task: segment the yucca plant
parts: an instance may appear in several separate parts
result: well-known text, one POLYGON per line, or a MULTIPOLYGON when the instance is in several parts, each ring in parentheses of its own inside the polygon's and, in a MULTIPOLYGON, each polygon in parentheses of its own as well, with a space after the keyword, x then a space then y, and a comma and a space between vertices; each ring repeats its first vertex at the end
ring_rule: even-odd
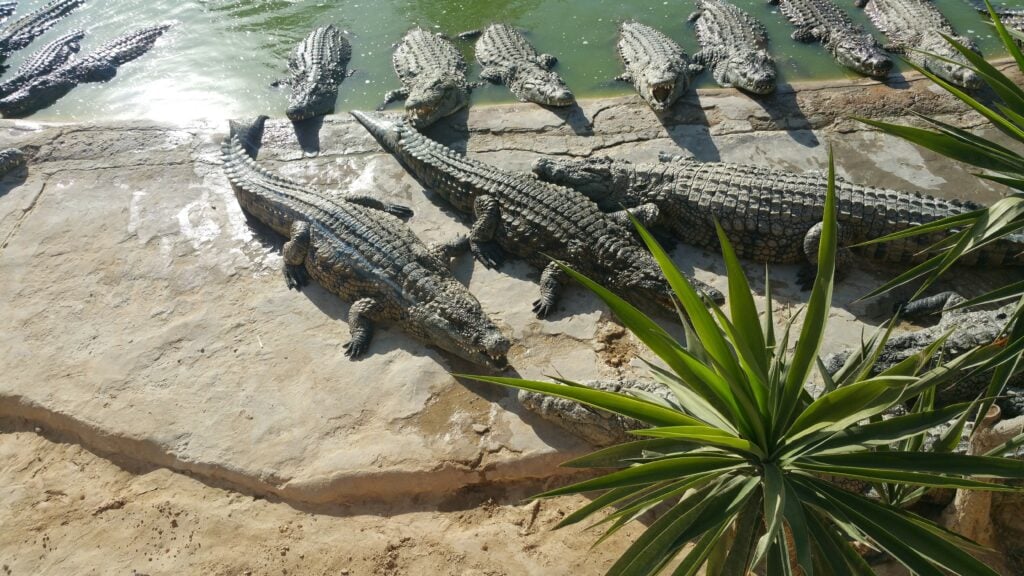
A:
POLYGON ((804 388, 819 363, 818 354, 831 304, 836 248, 834 169, 830 158, 829 182, 817 275, 792 352, 789 337, 797 331, 792 318, 777 336, 769 285, 763 323, 746 277, 724 232, 718 230, 728 274, 730 315, 715 306, 709 309, 649 233, 637 224, 638 230, 659 263, 681 305, 687 342, 681 344, 634 306, 566 266, 564 271, 596 293, 667 368, 651 365, 652 375, 672 391, 672 399, 598 391, 569 381, 544 382, 498 377, 466 376, 483 381, 566 398, 641 421, 650 428, 635 431, 638 440, 606 448, 567 463, 570 467, 613 469, 602 476, 541 494, 539 498, 599 491, 594 500, 566 517, 559 526, 577 523, 606 508, 611 510, 596 523, 607 527, 604 538, 661 503, 667 508, 612 566, 610 575, 693 574, 706 565, 708 574, 741 574, 762 565, 769 575, 789 575, 797 566, 806 575, 872 574, 872 570, 850 544, 865 541, 884 550, 918 575, 997 574, 970 553, 980 550, 975 544, 889 501, 843 490, 823 476, 884 485, 1018 491, 992 480, 1024 478, 1023 462, 999 457, 928 453, 904 449, 905 440, 920 438, 928 429, 962 416, 969 407, 960 405, 934 409, 926 402, 906 415, 884 419, 880 416, 894 406, 928 395, 934 388, 984 363, 1003 364, 1024 348, 1022 341, 980 348, 941 366, 927 368, 941 343, 873 377, 869 371, 887 335, 881 334, 864 358, 845 367, 843 386, 827 378, 828 389, 815 399, 804 388))
MULTIPOLYGON (((868 295, 872 297, 909 283, 918 282, 918 295, 929 288, 934 281, 959 260, 986 245, 1020 233, 1024 226, 1024 157, 1017 151, 975 134, 923 115, 917 115, 935 129, 926 129, 859 118, 862 122, 953 159, 982 169, 978 176, 1007 186, 1011 193, 988 208, 942 219, 873 240, 869 243, 887 242, 915 235, 946 231, 951 233, 938 244, 936 255, 895 278, 868 295)), ((997 101, 989 105, 928 71, 909 62, 910 66, 982 115, 997 129, 1017 144, 1024 144, 1024 89, 977 53, 946 36, 947 41, 968 60, 969 66, 996 95, 997 101)), ((987 293, 962 303, 957 307, 969 307, 1017 298, 1018 306, 1007 326, 1010 339, 1024 337, 1024 280, 1017 279, 987 293)), ((1016 42, 1024 40, 1020 31, 1006 29, 989 1, 985 0, 994 27, 1006 50, 1013 58, 1019 71, 1024 75, 1024 55, 1016 42)), ((1003 389, 1011 371, 1024 360, 1019 356, 1015 363, 1004 363, 1001 368, 994 371, 985 395, 987 399, 977 412, 979 420, 1003 389)), ((1024 441, 1023 437, 1012 443, 1016 445, 1024 441)))

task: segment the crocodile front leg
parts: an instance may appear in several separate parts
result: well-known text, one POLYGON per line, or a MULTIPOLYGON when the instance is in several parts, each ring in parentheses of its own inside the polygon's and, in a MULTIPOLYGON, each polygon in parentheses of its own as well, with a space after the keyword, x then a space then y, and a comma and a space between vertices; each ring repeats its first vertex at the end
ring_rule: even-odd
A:
POLYGON ((290 239, 284 244, 282 249, 284 262, 283 272, 288 288, 300 291, 309 281, 308 273, 305 268, 304 263, 310 247, 310 226, 308 222, 295 220, 292 224, 290 230, 290 239))
POLYGON ((546 70, 551 70, 557 63, 557 58, 553 55, 544 53, 538 56, 537 61, 538 65, 542 68, 546 70))
POLYGON ((433 244, 429 248, 430 254, 450 268, 453 259, 470 249, 470 241, 468 237, 460 235, 446 242, 433 244))
POLYGON ((500 247, 493 240, 496 229, 500 221, 500 208, 497 199, 488 195, 477 196, 474 202, 474 212, 476 219, 473 225, 470 236, 470 249, 475 259, 481 262, 487 268, 499 268, 505 259, 500 247))
POLYGON ((365 354, 373 335, 373 325, 372 318, 381 308, 380 303, 372 298, 364 298, 353 303, 350 309, 348 320, 351 340, 343 346, 346 356, 353 359, 361 357, 365 354))
MULTIPOLYGON (((798 284, 802 290, 808 290, 813 286, 817 273, 817 262, 823 223, 819 222, 809 229, 804 238, 803 245, 804 252, 808 263, 798 272, 798 284)), ((835 281, 841 280, 855 260, 853 253, 848 248, 844 247, 845 239, 842 226, 837 224, 838 242, 838 247, 836 255, 835 274, 835 281)))
POLYGON ((408 98, 409 92, 407 88, 402 88, 389 91, 385 95, 383 103, 375 109, 379 111, 383 110, 386 106, 395 101, 404 100, 408 98))
POLYGON ((649 229, 655 226, 659 223, 660 215, 660 211, 657 205, 652 203, 647 203, 608 214, 609 218, 630 230, 634 228, 629 216, 632 216, 642 224, 645 228, 649 229))
POLYGON ((560 294, 562 285, 567 281, 567 276, 563 270, 554 262, 550 262, 544 269, 541 275, 540 284, 540 298, 533 303, 533 311, 537 317, 543 319, 550 313, 557 301, 560 294))

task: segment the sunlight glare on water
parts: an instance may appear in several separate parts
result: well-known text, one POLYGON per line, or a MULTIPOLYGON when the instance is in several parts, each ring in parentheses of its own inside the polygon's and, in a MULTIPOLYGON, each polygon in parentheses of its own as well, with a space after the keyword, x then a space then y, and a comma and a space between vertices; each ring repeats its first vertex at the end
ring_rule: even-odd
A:
MULTIPOLYGON (((689 0, 549 0, 467 1, 389 0, 338 2, 303 0, 89 0, 60 24, 9 60, 13 67, 48 41, 71 28, 84 28, 83 54, 118 35, 138 27, 164 22, 175 23, 151 52, 123 67, 111 83, 82 85, 53 106, 32 116, 42 120, 150 119, 173 122, 266 114, 281 118, 287 101, 285 89, 272 89, 269 84, 285 76, 287 57, 292 48, 315 26, 333 23, 345 31, 354 48, 350 67, 357 72, 341 85, 337 111, 372 108, 379 104, 385 92, 399 85, 391 66, 392 47, 411 26, 418 25, 450 36, 500 20, 521 27, 539 51, 555 54, 559 59, 558 70, 579 98, 628 94, 632 88, 610 80, 621 72, 615 49, 617 23, 632 18, 660 29, 693 53, 697 48, 692 26, 685 21, 694 6, 689 0)), ((734 0, 767 26, 783 82, 857 76, 836 64, 819 44, 798 44, 789 38, 792 29, 776 8, 762 0, 734 0)), ((973 35, 988 56, 1000 55, 993 29, 962 0, 937 0, 939 6, 961 33, 973 35)), ((474 92, 474 103, 508 102, 514 99, 504 87, 487 86, 474 92)), ((839 5, 857 21, 871 27, 862 11, 854 8, 852 0, 840 0, 839 5)), ((471 77, 479 74, 470 42, 456 41, 471 64, 471 77)), ((15 18, 44 4, 47 0, 21 0, 15 18)), ((697 86, 714 86, 707 74, 703 74, 697 86)), ((1024 4, 1016 0, 1006 6, 1024 4)))

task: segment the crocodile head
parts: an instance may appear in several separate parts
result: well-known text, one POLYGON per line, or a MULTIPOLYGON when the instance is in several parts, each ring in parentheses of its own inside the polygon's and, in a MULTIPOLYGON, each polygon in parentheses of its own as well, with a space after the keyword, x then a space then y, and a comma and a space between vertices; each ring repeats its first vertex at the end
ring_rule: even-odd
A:
POLYGON ((432 77, 419 79, 410 91, 405 103, 405 107, 410 123, 419 128, 425 127, 455 112, 466 105, 468 101, 466 88, 463 83, 451 75, 445 74, 439 74, 432 77))
POLYGON ((510 89, 519 97, 527 101, 549 106, 571 106, 575 101, 575 97, 558 74, 552 71, 545 70, 537 66, 521 67, 514 76, 510 89))
POLYGON ((776 64, 766 50, 749 50, 733 53, 724 63, 724 78, 718 79, 720 83, 732 86, 756 94, 767 94, 773 92, 776 87, 776 64))
MULTIPOLYGON (((975 90, 982 87, 984 81, 973 71, 966 67, 969 63, 959 51, 940 37, 922 48, 922 67, 947 81, 970 90, 975 90), (951 60, 954 62, 949 62, 940 58, 951 60)), ((976 45, 968 38, 953 35, 952 39, 973 51, 978 52, 976 45)))
POLYGON ((308 119, 316 116, 328 114, 334 110, 337 94, 336 89, 304 79, 296 79, 293 83, 286 114, 289 119, 296 122, 308 119))
POLYGON ((666 62, 658 64, 653 64, 647 67, 640 73, 637 83, 637 89, 641 96, 654 110, 659 112, 664 111, 671 107, 682 93, 687 89, 689 82, 689 77, 672 62, 666 62))
POLYGON ((830 48, 839 63, 860 73, 874 77, 885 77, 894 65, 891 59, 880 47, 872 35, 866 35, 848 35, 837 38, 830 48))
POLYGON ((404 326, 410 332, 430 344, 475 364, 501 368, 507 367, 507 353, 510 347, 510 342, 493 323, 483 311, 479 302, 465 287, 453 279, 444 279, 438 285, 437 296, 427 301, 413 304, 408 308, 404 326))
POLYGON ((583 159, 557 159, 541 157, 532 164, 532 172, 544 181, 573 188, 602 205, 616 205, 624 202, 619 193, 625 190, 630 172, 617 166, 610 158, 596 156, 583 159))

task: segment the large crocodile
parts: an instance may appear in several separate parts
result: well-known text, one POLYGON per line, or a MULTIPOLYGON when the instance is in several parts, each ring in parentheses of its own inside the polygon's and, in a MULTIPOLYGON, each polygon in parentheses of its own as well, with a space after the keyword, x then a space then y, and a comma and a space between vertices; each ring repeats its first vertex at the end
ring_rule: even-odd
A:
MULTIPOLYGON (((713 220, 717 219, 729 235, 739 256, 759 261, 785 263, 816 262, 827 178, 821 173, 800 174, 752 165, 698 161, 691 158, 665 157, 661 163, 641 164, 596 157, 582 160, 540 158, 534 164, 534 173, 545 181, 576 188, 607 210, 654 203, 660 210, 661 222, 686 243, 717 251, 719 247, 713 220)), ((939 199, 924 195, 862 186, 837 178, 836 186, 841 245, 855 244, 927 222, 981 208, 974 203, 939 199)), ((923 235, 895 242, 876 244, 856 249, 859 256, 890 262, 917 262, 937 239, 934 235, 923 235)), ((970 255, 969 264, 1000 265, 1024 265, 1024 243, 1019 239, 992 244, 970 255)), ((853 259, 849 248, 840 250, 840 270, 853 259)), ((809 267, 801 273, 803 284, 814 279, 809 267)))
POLYGON ((632 83, 637 91, 653 110, 660 113, 668 110, 688 88, 692 77, 701 70, 701 66, 694 66, 682 48, 668 36, 649 26, 633 21, 626 21, 620 25, 617 49, 620 58, 625 68, 625 73, 617 77, 616 80, 632 83))
POLYGON ((30 83, 34 80, 48 75, 69 62, 73 55, 79 52, 81 40, 84 36, 84 32, 76 29, 57 38, 29 57, 16 72, 14 75, 0 84, 0 98, 5 97, 30 83))
POLYGON ((702 49, 693 55, 693 63, 710 69, 715 82, 724 87, 734 87, 757 94, 766 94, 775 90, 777 73, 775 61, 767 51, 768 39, 767 32, 761 23, 739 8, 723 0, 696 0, 697 10, 689 16, 689 21, 695 22, 696 34, 702 49))
MULTIPOLYGON (((483 68, 481 78, 490 82, 504 84, 520 101, 537 103, 548 106, 571 106, 575 101, 574 96, 557 73, 552 70, 557 61, 551 54, 539 54, 518 30, 505 24, 495 23, 484 29, 476 43, 475 50, 477 60, 483 68)), ((468 38, 478 34, 474 31, 461 34, 460 37, 468 38)))
POLYGON ((979 51, 973 40, 956 34, 950 23, 930 0, 857 0, 857 6, 867 6, 866 11, 870 19, 888 38, 887 50, 901 54, 911 62, 954 84, 971 89, 981 88, 982 81, 976 73, 966 67, 969 62, 942 36, 947 36, 974 51, 979 51))
MULTIPOLYGON (((612 217, 601 212, 597 205, 578 192, 536 180, 528 174, 499 169, 456 152, 418 133, 407 121, 378 114, 351 112, 355 117, 400 164, 426 188, 435 192, 460 211, 475 215, 470 239, 473 255, 487 267, 499 267, 506 252, 542 268, 540 297, 534 304, 534 313, 543 318, 553 309, 566 275, 551 259, 561 261, 634 302, 658 305, 673 315, 677 314, 665 280, 652 257, 632 236, 624 217, 612 217)), ((717 301, 724 299, 720 291, 691 279, 708 297, 717 301)))
POLYGON ((352 52, 351 45, 342 33, 333 24, 316 28, 302 41, 296 46, 290 56, 288 64, 290 77, 279 82, 290 87, 289 103, 286 113, 289 119, 297 121, 331 113, 334 109, 338 94, 338 87, 351 73, 346 70, 352 52))
POLYGON ((466 79, 467 65, 457 48, 443 36, 417 27, 407 32, 395 49, 392 60, 395 71, 404 87, 388 92, 381 108, 391 102, 404 99, 407 118, 416 128, 422 128, 456 112, 468 104, 471 86, 466 79))
POLYGON ((353 359, 366 354, 376 322, 388 322, 398 326, 415 337, 462 358, 481 365, 504 367, 510 343, 482 310, 480 303, 449 271, 447 260, 460 242, 429 250, 397 216, 411 216, 408 208, 386 203, 369 196, 327 194, 265 170, 253 159, 266 117, 259 117, 250 128, 234 123, 222 146, 223 166, 241 207, 248 214, 288 239, 283 248, 285 280, 289 288, 301 289, 311 277, 329 291, 352 303, 348 318, 351 341, 344 346, 345 354, 353 359))
POLYGON ((29 45, 33 40, 47 31, 61 19, 77 8, 84 4, 84 0, 54 0, 44 6, 0 28, 0 65, 15 52, 29 45))
POLYGON ((161 24, 140 29, 129 33, 108 42, 83 57, 70 60, 49 74, 35 78, 14 92, 0 99, 0 112, 6 117, 21 117, 53 104, 81 83, 104 82, 111 80, 116 76, 118 67, 139 57, 149 51, 166 30, 170 28, 170 24, 161 24))
MULTIPOLYGON (((902 318, 920 318, 930 314, 941 313, 939 322, 932 327, 895 335, 887 340, 871 373, 875 375, 924 350, 942 337, 946 337, 934 360, 949 361, 979 346, 991 344, 1004 334, 1008 321, 1016 307, 1016 303, 1006 305, 1000 308, 979 310, 965 308, 955 309, 966 300, 954 291, 944 293, 910 302, 902 307, 900 314, 902 318)), ((978 371, 967 375, 950 384, 936 390, 936 405, 973 401, 986 390, 991 378, 991 372, 978 371)), ((1024 372, 1011 378, 1007 385, 1007 394, 997 400, 1004 417, 1015 417, 1024 413, 1024 372)), ((831 375, 837 373, 856 351, 848 349, 831 354, 824 359, 824 366, 831 375)))
POLYGON ((872 35, 859 26, 831 0, 769 0, 770 3, 779 5, 783 14, 797 29, 792 34, 793 39, 802 42, 821 42, 840 64, 863 74, 875 77, 885 77, 893 66, 893 62, 872 35))

